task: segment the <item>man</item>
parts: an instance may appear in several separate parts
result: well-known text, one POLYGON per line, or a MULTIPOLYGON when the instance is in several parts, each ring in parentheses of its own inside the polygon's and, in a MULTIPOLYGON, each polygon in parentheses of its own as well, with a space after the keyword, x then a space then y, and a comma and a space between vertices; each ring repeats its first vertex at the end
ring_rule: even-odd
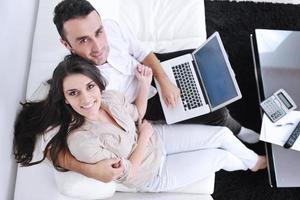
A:
MULTIPOLYGON (((54 11, 54 18, 53 20, 60 35, 62 44, 73 53, 81 56, 97 65, 104 76, 108 81, 107 88, 119 90, 125 94, 128 100, 132 102, 135 100, 135 96, 138 85, 134 72, 135 67, 141 63, 148 66, 152 69, 154 77, 157 79, 160 85, 165 103, 170 106, 175 106, 180 97, 180 90, 173 84, 170 81, 162 69, 158 60, 152 52, 143 48, 139 41, 126 29, 113 21, 102 21, 100 16, 87 0, 64 0, 57 5, 54 11)), ((82 164, 77 161, 68 153, 62 153, 60 158, 62 167, 66 168, 103 181, 109 181, 115 179, 123 167, 118 160, 109 160, 100 162, 95 165, 82 164), (101 168, 96 171, 97 167, 101 168)), ((228 109, 224 108, 217 111, 193 120, 193 122, 208 124, 213 125, 226 126, 243 141, 254 143, 258 141, 258 134, 253 131, 243 127, 229 115, 228 109)), ((152 119, 157 119, 150 113, 146 114, 152 119)))

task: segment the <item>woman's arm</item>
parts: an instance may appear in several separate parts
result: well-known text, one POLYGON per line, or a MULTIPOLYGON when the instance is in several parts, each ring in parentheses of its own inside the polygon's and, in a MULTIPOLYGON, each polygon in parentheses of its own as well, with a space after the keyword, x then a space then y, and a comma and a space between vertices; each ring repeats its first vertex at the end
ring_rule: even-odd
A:
POLYGON ((139 133, 139 137, 137 143, 137 145, 135 149, 131 155, 129 159, 129 160, 131 163, 131 169, 129 173, 129 177, 134 177, 138 168, 140 165, 144 157, 143 156, 145 152, 147 144, 148 144, 149 140, 153 133, 153 129, 150 123, 145 120, 140 124, 139 125, 138 129, 139 133))
POLYGON ((152 71, 149 67, 142 65, 139 64, 137 67, 136 72, 136 76, 138 80, 138 91, 137 96, 135 102, 139 115, 139 119, 142 119, 144 116, 146 112, 147 106, 148 94, 152 79, 152 71))

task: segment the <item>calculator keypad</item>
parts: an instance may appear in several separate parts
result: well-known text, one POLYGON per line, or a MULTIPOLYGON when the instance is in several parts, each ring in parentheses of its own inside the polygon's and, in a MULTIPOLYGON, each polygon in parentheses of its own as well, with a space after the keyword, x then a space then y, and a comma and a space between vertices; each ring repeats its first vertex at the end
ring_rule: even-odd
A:
POLYGON ((263 102, 262 103, 261 105, 263 109, 270 119, 274 122, 278 120, 286 114, 286 112, 278 105, 277 104, 274 100, 275 99, 268 99, 263 102))

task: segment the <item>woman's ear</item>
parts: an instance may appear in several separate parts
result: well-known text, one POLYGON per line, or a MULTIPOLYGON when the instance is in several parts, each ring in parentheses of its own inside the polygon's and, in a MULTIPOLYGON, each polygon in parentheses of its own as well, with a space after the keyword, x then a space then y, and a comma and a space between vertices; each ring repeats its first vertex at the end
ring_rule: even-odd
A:
POLYGON ((69 104, 68 100, 66 99, 65 98, 65 103, 68 104, 69 104))

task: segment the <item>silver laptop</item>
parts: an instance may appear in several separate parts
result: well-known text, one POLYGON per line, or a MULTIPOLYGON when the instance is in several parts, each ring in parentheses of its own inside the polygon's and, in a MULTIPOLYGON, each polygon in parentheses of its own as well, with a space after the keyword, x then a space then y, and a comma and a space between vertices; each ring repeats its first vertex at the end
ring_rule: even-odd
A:
POLYGON ((197 49, 191 54, 187 54, 161 63, 162 67, 169 78, 181 91, 181 98, 174 108, 170 106, 168 108, 162 98, 161 91, 157 80, 155 80, 163 110, 167 124, 170 124, 203 115, 223 107, 241 98, 242 96, 226 53, 221 40, 219 33, 215 32, 197 49))

